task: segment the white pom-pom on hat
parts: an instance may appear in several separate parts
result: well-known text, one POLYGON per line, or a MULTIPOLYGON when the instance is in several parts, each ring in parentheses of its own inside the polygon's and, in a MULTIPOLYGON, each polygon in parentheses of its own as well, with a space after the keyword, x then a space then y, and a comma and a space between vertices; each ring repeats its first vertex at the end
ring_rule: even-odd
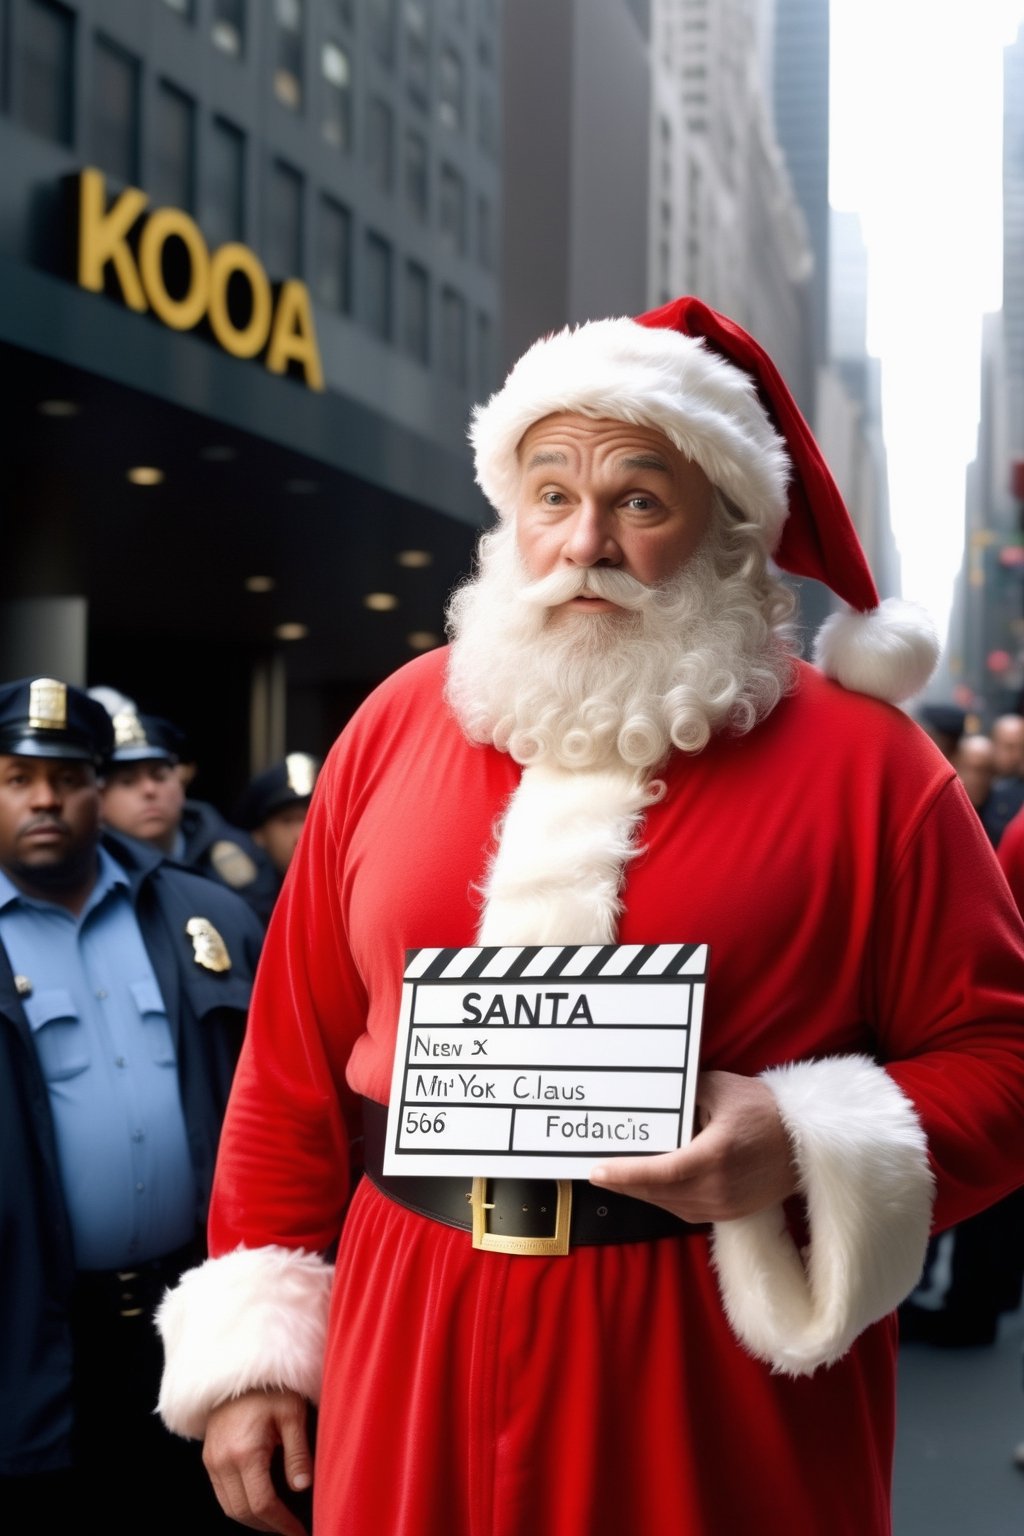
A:
POLYGON ((829 616, 815 638, 814 659, 820 669, 850 691, 861 692, 899 704, 921 690, 932 676, 939 654, 939 639, 928 613, 917 605, 891 597, 866 613, 847 609, 829 616))

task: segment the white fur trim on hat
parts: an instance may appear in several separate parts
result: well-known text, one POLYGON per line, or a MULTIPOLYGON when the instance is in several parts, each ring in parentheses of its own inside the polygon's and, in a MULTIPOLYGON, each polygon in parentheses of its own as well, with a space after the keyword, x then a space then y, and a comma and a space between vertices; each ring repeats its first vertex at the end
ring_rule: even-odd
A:
POLYGON ((469 434, 475 450, 477 482, 498 512, 507 516, 514 512, 519 482, 518 446, 528 428, 550 414, 565 412, 634 423, 660 431, 748 517, 764 529, 774 549, 787 514, 788 455, 759 400, 752 380, 745 372, 708 351, 703 341, 671 329, 646 327, 626 318, 593 321, 537 341, 514 366, 501 389, 475 411, 469 434))
POLYGON ((847 610, 833 614, 823 624, 815 639, 814 659, 823 672, 849 690, 859 692, 896 704, 921 691, 933 673, 939 656, 939 639, 929 615, 917 605, 890 597, 869 613, 847 610))
POLYGON ((890 1313, 913 1290, 922 1270, 929 1233, 934 1190, 925 1136, 912 1104, 883 1069, 863 1056, 824 1059, 766 1071, 761 1076, 773 1092, 794 1150, 810 1233, 809 1247, 801 1254, 789 1233, 781 1205, 714 1227, 713 1253, 725 1309, 734 1332, 751 1352, 784 1374, 804 1376, 839 1359, 867 1326, 890 1313))
POLYGON ((574 771, 552 765, 539 764, 526 767, 501 820, 498 846, 484 884, 486 905, 476 942, 481 945, 602 944, 614 942, 621 908, 620 893, 627 861, 637 853, 633 840, 644 811, 656 797, 632 770, 574 771))
POLYGON ((220 1404, 253 1389, 292 1389, 313 1402, 319 1400, 333 1268, 317 1255, 276 1246, 240 1249, 187 1271, 176 1288, 167 1292, 155 1316, 164 1345, 166 1362, 158 1405, 162 1419, 170 1431, 189 1438, 203 1438, 209 1413, 220 1404))

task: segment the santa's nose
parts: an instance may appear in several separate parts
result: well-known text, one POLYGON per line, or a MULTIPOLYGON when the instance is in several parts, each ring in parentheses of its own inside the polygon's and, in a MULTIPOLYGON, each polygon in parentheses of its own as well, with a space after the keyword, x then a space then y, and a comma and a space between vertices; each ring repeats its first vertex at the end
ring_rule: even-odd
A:
POLYGON ((622 554, 615 536, 613 520, 601 507, 590 501, 583 501, 576 510, 568 528, 563 546, 563 556, 570 564, 587 567, 601 565, 615 566, 621 563, 622 554))

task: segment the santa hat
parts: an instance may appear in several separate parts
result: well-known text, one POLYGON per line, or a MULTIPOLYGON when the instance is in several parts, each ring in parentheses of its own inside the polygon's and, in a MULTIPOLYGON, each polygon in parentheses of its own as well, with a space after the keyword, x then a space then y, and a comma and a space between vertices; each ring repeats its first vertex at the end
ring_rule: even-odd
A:
POLYGON ((592 321, 539 340, 514 366, 502 388, 475 411, 471 429, 478 483, 502 517, 514 513, 519 480, 518 445, 530 425, 557 411, 631 422, 660 431, 718 487, 744 516, 764 529, 772 556, 782 570, 825 583, 848 607, 826 620, 815 642, 815 659, 825 672, 847 688, 898 703, 924 687, 938 659, 938 638, 926 614, 912 603, 880 599, 846 506, 804 418, 769 356, 743 329, 694 298, 687 296, 639 317, 592 321))

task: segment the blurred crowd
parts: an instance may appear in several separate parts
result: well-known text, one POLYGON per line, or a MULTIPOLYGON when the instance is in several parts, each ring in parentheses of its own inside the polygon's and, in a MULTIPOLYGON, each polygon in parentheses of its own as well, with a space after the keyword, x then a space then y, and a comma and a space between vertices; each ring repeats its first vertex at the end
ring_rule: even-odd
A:
MULTIPOLYGON (((948 1347, 987 1345, 995 1341, 1000 1314, 1016 1310, 1021 1304, 1024 1275, 1024 1191, 1020 1191, 932 1242, 921 1283, 901 1310, 901 1336, 948 1347)), ((921 707, 917 719, 953 766, 994 850, 1019 908, 1024 915, 1024 714, 1009 713, 998 716, 984 732, 978 718, 951 704, 932 704, 921 707)), ((1024 1466, 1024 1444, 1017 1457, 1024 1466)))

